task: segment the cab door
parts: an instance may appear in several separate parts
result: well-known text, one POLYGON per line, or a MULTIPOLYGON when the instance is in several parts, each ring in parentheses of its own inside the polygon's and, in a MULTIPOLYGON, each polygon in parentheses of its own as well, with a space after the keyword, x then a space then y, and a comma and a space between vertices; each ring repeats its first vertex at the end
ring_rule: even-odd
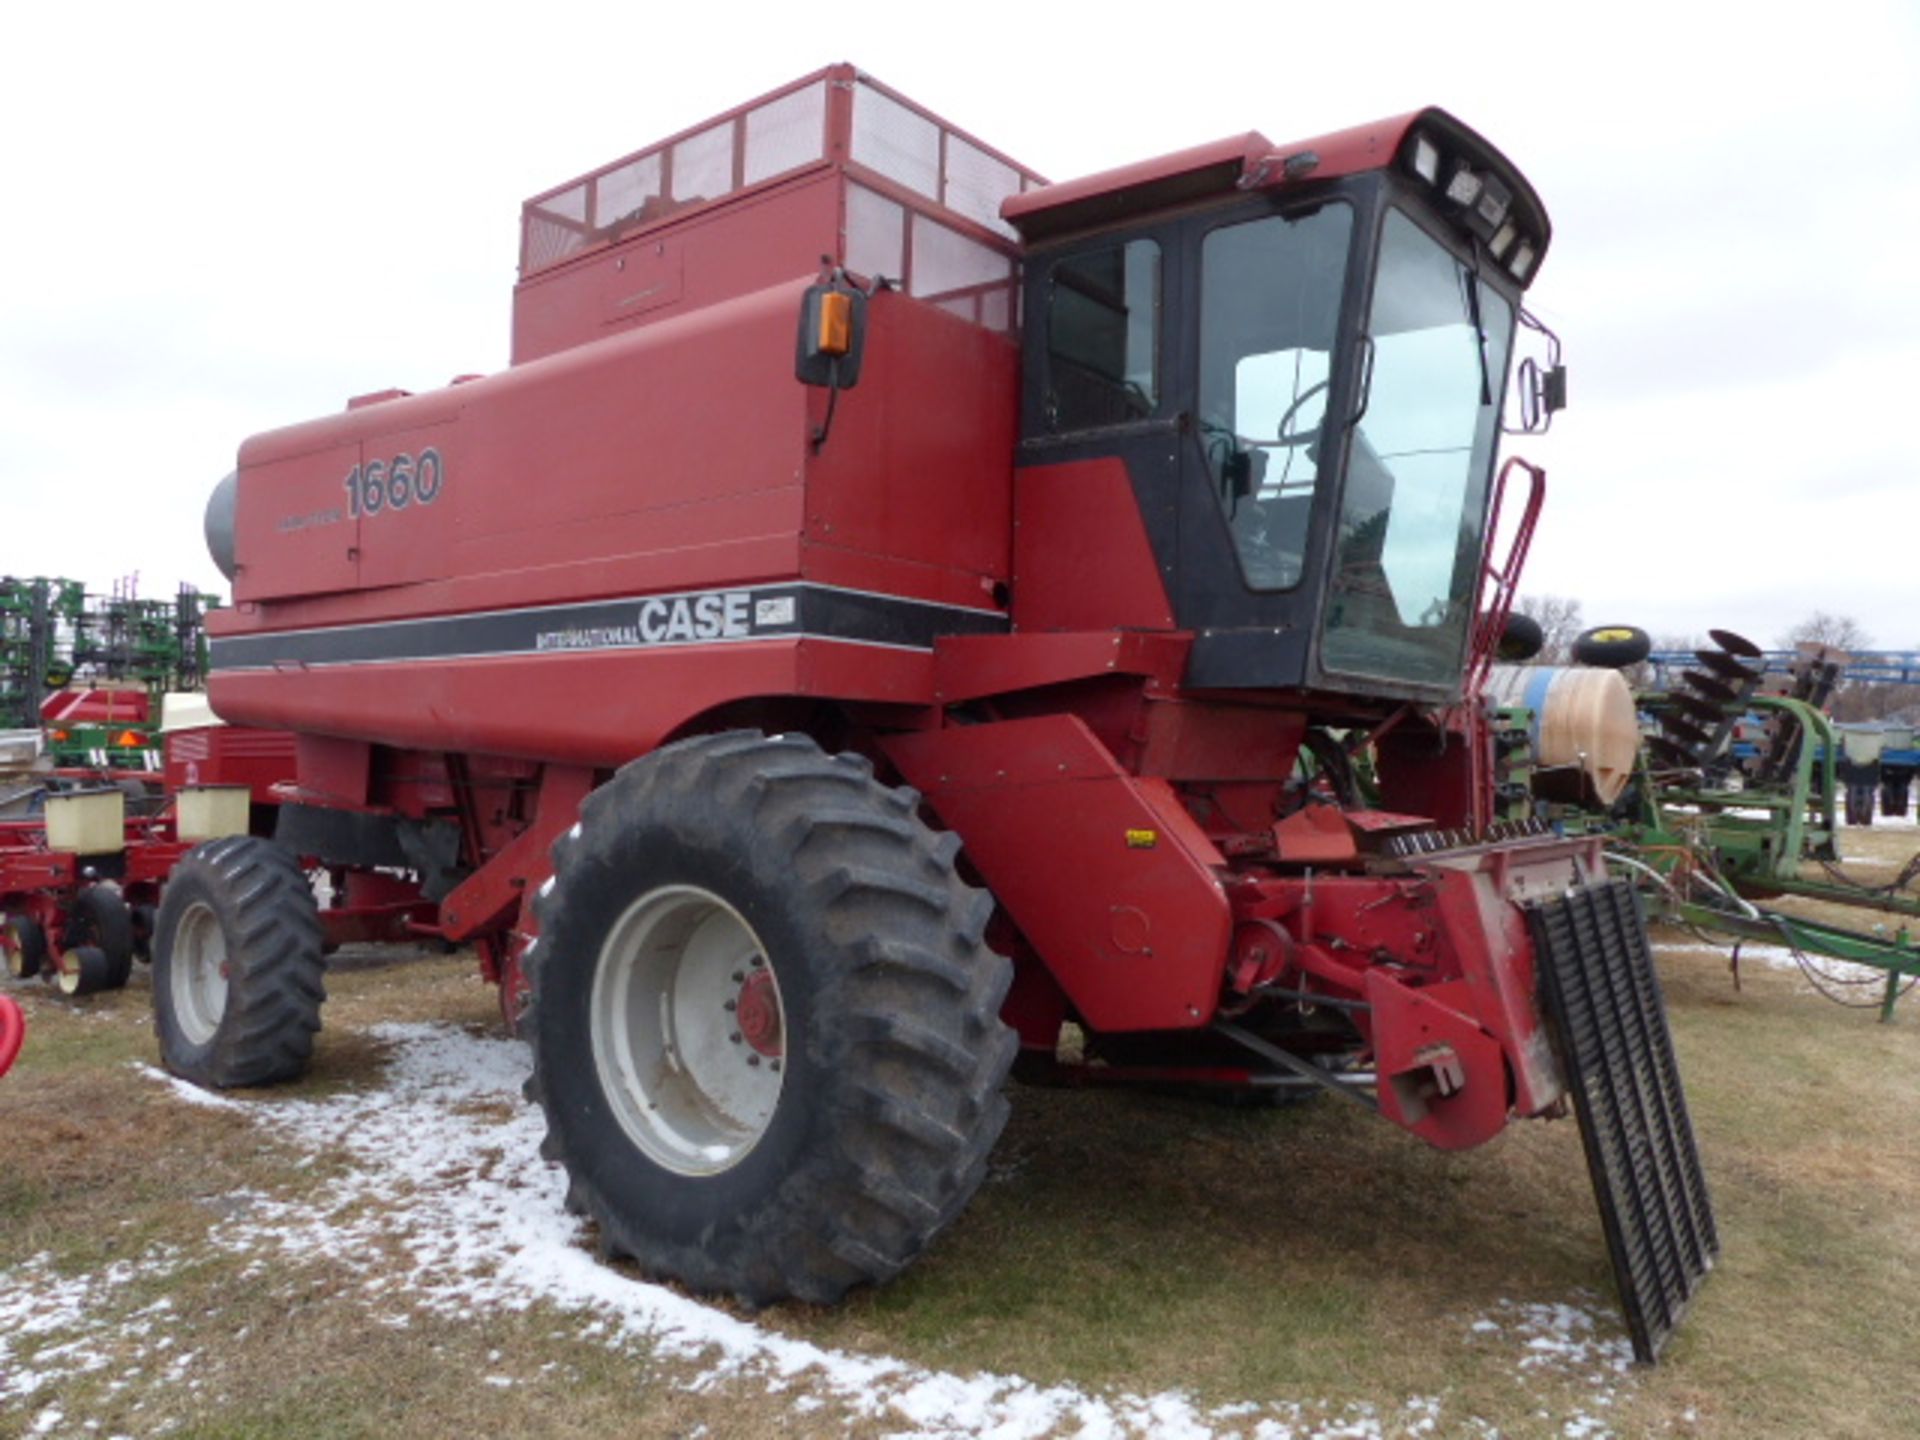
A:
POLYGON ((1268 688, 1306 685, 1347 427, 1328 418, 1348 414, 1349 366, 1341 346, 1356 207, 1333 200, 1281 211, 1263 204, 1199 216, 1187 222, 1189 347, 1192 355, 1191 442, 1183 451, 1175 599, 1182 623, 1196 635, 1188 679, 1193 686, 1268 688))
POLYGON ((1022 383, 1022 436, 1015 477, 1014 622, 1019 629, 1177 629, 1171 596, 1176 582, 1183 446, 1187 443, 1178 303, 1180 295, 1177 229, 1163 226, 1082 238, 1029 259, 1022 383))

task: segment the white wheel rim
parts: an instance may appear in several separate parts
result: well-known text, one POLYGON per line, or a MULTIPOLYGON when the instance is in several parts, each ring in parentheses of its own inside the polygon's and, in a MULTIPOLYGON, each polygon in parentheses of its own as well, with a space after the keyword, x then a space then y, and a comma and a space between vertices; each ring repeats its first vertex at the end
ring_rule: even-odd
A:
POLYGON ((711 1176, 730 1169, 746 1157, 770 1127, 784 1083, 786 1022, 776 977, 754 929, 725 900, 697 886, 666 886, 634 901, 609 930, 596 964, 590 1000, 590 1038, 599 1084, 624 1132, 650 1160, 682 1176, 711 1176))
POLYGON ((211 1042, 223 1018, 228 996, 228 958, 224 932, 212 907, 203 901, 190 904, 176 928, 170 952, 170 990, 176 1019, 186 1039, 195 1046, 211 1042))

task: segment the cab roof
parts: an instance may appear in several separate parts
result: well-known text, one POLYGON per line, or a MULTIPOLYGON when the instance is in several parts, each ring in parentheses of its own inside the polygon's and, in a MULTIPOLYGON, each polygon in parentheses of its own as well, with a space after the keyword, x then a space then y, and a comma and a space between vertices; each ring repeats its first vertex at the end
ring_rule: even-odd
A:
POLYGON ((1103 226, 1129 217, 1223 194, 1324 181, 1388 167, 1405 154, 1415 131, 1431 136, 1450 157, 1496 173, 1513 193, 1516 214, 1543 254, 1551 229, 1543 206, 1528 181, 1490 142, 1439 107, 1429 107, 1286 145, 1278 145, 1256 130, 1068 181, 1042 186, 1006 197, 999 212, 1029 243, 1103 226))

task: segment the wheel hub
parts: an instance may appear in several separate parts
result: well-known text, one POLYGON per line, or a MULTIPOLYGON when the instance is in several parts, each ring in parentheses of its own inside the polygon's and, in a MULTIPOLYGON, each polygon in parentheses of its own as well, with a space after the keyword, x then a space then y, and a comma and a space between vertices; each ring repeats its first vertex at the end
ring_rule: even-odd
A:
POLYGON ((762 1056, 779 1059, 783 1053, 783 1029, 777 993, 770 973, 764 968, 754 968, 741 984, 736 1004, 736 1018, 740 1034, 746 1043, 762 1056))
POLYGON ((651 1161, 683 1176, 717 1175, 748 1155, 771 1126, 783 1087, 784 1024, 778 976, 752 926, 727 901, 697 886, 669 884, 640 895, 614 923, 602 943, 589 1000, 591 1049, 602 1092, 621 1129, 651 1161))
POLYGON ((180 1030, 191 1044, 202 1045, 212 1042, 224 1018, 231 975, 231 960, 217 915, 207 903, 198 901, 185 911, 175 929, 171 975, 172 1000, 180 1030))

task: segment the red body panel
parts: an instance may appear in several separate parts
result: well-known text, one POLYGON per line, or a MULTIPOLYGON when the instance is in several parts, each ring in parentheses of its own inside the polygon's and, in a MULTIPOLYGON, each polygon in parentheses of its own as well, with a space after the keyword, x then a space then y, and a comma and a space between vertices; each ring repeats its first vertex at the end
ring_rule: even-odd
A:
POLYGON ((296 767, 296 739, 292 731, 233 726, 209 726, 170 732, 165 737, 165 785, 170 792, 188 786, 249 784, 256 804, 276 803, 275 787, 294 778, 296 767))
POLYGON ((559 268, 525 279, 516 290, 511 358, 516 366, 607 336, 706 307, 740 294, 812 275, 818 256, 839 252, 840 192, 834 173, 818 165, 812 171, 718 213, 708 209, 649 233, 642 242, 582 256, 559 268), (790 244, 767 245, 767 235, 782 235, 790 244))
POLYGON ((404 686, 396 686, 393 668, 375 665, 242 672, 218 678, 213 690, 221 709, 256 724, 292 726, 399 747, 523 757, 612 768, 662 743, 698 716, 732 701, 759 696, 818 696, 893 704, 925 704, 931 693, 932 659, 925 654, 812 640, 788 640, 661 650, 635 655, 608 651, 408 664, 404 686))
POLYGON ((885 751, 947 824, 965 837, 968 856, 1082 1015, 1098 1029, 1116 1030, 1188 1028, 1212 1018, 1231 933, 1231 915, 1216 869, 1223 859, 1165 781, 1128 776, 1082 721, 1068 714, 890 738, 885 751))
POLYGON ((1117 458, 1021 468, 1015 483, 1013 621, 1020 631, 1141 629, 1173 630, 1172 610, 1125 465, 1117 458))
POLYGON ((62 690, 48 696, 41 706, 42 723, 46 725, 145 724, 150 716, 150 699, 145 689, 121 689, 100 687, 81 690, 62 690))
MULTIPOLYGON (((944 313, 891 295, 871 305, 870 379, 841 402, 830 447, 815 455, 808 444, 807 393, 791 379, 791 346, 798 285, 660 324, 440 394, 383 403, 252 441, 242 452, 238 528, 242 606, 209 624, 217 638, 651 593, 694 582, 708 586, 794 578, 989 610, 1009 571, 1015 352, 1006 340, 944 313), (273 516, 317 511, 345 496, 342 436, 353 432, 355 453, 396 455, 432 434, 446 467, 438 499, 359 521, 360 564, 400 573, 410 554, 437 556, 413 564, 418 583, 371 585, 310 599, 257 572, 250 557, 302 543, 334 548, 329 526, 282 532, 273 516)), ((711 707, 759 695, 823 695, 854 701, 925 704, 932 700, 928 655, 810 639, 627 652, 601 650, 409 662, 404 687, 380 664, 217 670, 209 692, 227 720, 420 747, 613 765, 635 756, 711 707)))
POLYGON ((795 570, 805 443, 805 393, 791 377, 792 328, 801 285, 795 283, 444 391, 371 406, 255 438, 242 447, 236 531, 238 614, 223 613, 215 632, 398 617, 668 588, 694 578, 709 584, 795 570), (436 498, 354 520, 344 484, 361 459, 417 454, 430 439, 440 453, 445 472, 436 498), (249 609, 246 602, 281 601, 316 592, 334 594, 333 603, 249 609), (752 404, 762 424, 737 424, 742 404, 752 404), (411 563, 416 584, 386 589, 411 563), (752 543, 777 536, 770 556, 752 543))

